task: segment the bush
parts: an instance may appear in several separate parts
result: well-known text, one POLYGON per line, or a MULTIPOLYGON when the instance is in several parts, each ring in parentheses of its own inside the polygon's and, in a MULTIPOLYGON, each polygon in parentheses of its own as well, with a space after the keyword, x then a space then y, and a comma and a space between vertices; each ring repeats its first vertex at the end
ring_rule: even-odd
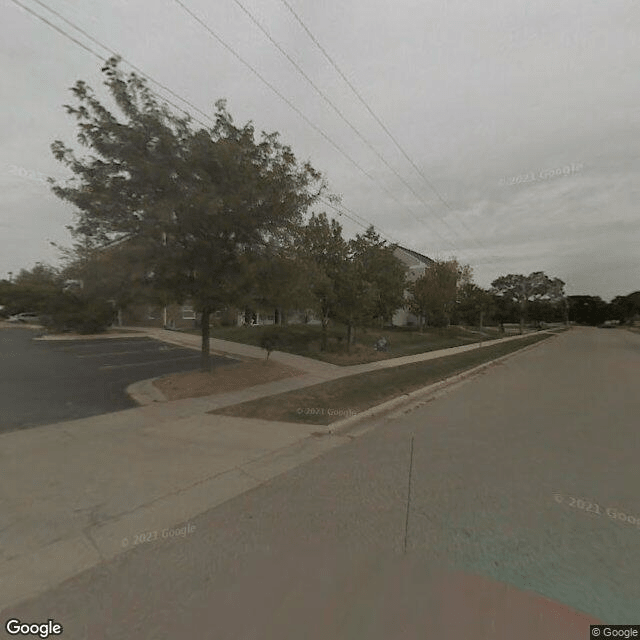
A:
POLYGON ((281 331, 269 331, 262 334, 260 338, 260 347, 267 351, 267 360, 272 351, 285 346, 286 341, 285 337, 281 331))
POLYGON ((114 307, 106 301, 92 298, 88 299, 67 293, 62 293, 51 305, 43 319, 43 323, 49 329, 56 332, 73 331, 83 334, 103 333, 114 321, 114 307))

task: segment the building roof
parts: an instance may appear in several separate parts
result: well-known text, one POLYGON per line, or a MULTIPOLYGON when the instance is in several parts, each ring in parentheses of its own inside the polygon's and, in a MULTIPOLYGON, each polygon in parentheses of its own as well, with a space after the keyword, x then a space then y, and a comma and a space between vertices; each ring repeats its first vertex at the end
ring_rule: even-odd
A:
POLYGON ((434 260, 428 257, 413 250, 398 245, 397 248, 401 250, 415 258, 420 261, 428 265, 434 264, 434 260))

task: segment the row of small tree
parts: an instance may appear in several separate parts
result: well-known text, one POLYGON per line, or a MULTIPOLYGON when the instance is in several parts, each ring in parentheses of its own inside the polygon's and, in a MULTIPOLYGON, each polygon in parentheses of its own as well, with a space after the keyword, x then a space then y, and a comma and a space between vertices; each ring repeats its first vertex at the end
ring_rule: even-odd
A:
POLYGON ((427 269, 424 274, 409 286, 409 307, 418 318, 421 327, 424 322, 438 326, 462 323, 482 327, 487 322, 519 322, 522 333, 526 321, 542 322, 567 321, 567 303, 564 291, 564 282, 557 278, 551 278, 543 272, 534 272, 529 275, 509 274, 495 279, 487 291, 473 282, 470 265, 461 265, 454 259, 446 261, 437 261, 427 269))

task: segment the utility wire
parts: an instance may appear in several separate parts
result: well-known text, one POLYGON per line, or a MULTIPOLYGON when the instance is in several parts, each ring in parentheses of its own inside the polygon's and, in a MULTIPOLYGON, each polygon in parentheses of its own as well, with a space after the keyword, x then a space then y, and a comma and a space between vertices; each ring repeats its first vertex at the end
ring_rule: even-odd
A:
MULTIPOLYGON (((402 203, 387 189, 381 184, 367 171, 323 131, 319 126, 314 123, 270 82, 217 34, 213 31, 205 21, 192 11, 180 0, 173 0, 177 4, 197 22, 220 44, 245 66, 278 96, 310 126, 326 140, 342 155, 362 173, 372 181, 392 199, 402 207, 407 206, 402 203)), ((456 251, 458 251, 457 247, 451 243, 448 239, 444 238, 439 232, 434 230, 435 234, 443 241, 456 251)), ((423 223, 425 221, 417 217, 412 213, 418 222, 423 223)))
POLYGON ((385 232, 351 209, 341 203, 337 206, 326 199, 322 198, 320 200, 340 215, 345 217, 366 230, 370 227, 373 226, 380 236, 388 242, 394 245, 411 249, 417 253, 423 253, 419 251, 406 242, 401 242, 394 237, 385 232))
MULTIPOLYGON (((64 22, 96 44, 110 53, 119 57, 143 77, 160 87, 206 117, 213 122, 212 118, 189 101, 158 81, 109 47, 105 45, 68 19, 39 0, 34 0, 38 4, 55 15, 64 22)), ((23 9, 33 16, 41 21, 61 35, 71 41, 102 62, 104 62, 104 56, 71 35, 67 32, 17 0, 10 0, 15 4, 23 9)), ((381 231, 378 227, 352 210, 341 205, 342 211, 327 200, 323 201, 338 213, 348 218, 365 229, 372 226, 392 243, 401 244, 381 231), (350 212, 355 218, 344 212, 350 212)), ((176 109, 191 117, 202 126, 207 127, 207 125, 184 109, 165 97, 151 90, 160 100, 165 100, 176 109)))
MULTIPOLYGON (((383 163, 422 204, 436 213, 434 209, 413 188, 394 167, 392 167, 386 159, 354 125, 314 82, 300 66, 272 36, 269 32, 247 8, 238 0, 232 0, 249 18, 265 36, 278 50, 295 68, 315 91, 348 126, 358 137, 383 163)), ((444 218, 436 214, 443 224, 455 235, 459 235, 456 230, 452 228, 444 218)))
POLYGON ((337 206, 326 199, 320 199, 322 203, 329 207, 338 213, 338 215, 343 216, 347 218, 359 226, 365 229, 365 230, 372 226, 377 230, 380 236, 393 244, 400 244, 397 240, 393 239, 390 235, 384 232, 367 221, 356 213, 347 208, 342 205, 337 206))
MULTIPOLYGON (((190 101, 184 98, 162 83, 153 78, 123 56, 98 40, 86 31, 40 0, 32 0, 36 3, 57 17, 65 23, 83 35, 92 42, 110 53, 111 55, 120 57, 123 61, 143 77, 159 87, 194 110, 213 123, 216 121, 213 118, 190 101)), ((205 126, 203 122, 197 121, 205 126)), ((88 49, 82 45, 84 49, 88 49)))
MULTIPOLYGON (((71 35, 67 32, 17 0, 10 0, 15 4, 23 9, 41 21, 69 40, 73 42, 98 59, 103 63, 104 61, 104 56, 100 54, 71 35)), ((156 92, 152 91, 159 99, 164 100, 179 111, 192 118, 199 123, 206 127, 207 125, 193 116, 187 111, 165 97, 160 95, 156 92)), ((60 17, 80 32, 85 33, 81 29, 75 26, 75 25, 61 16, 60 17)), ((144 73, 143 76, 158 85, 163 86, 144 73)), ((56 12, 50 9, 37 0, 34 0, 55 14, 56 12)), ((111 49, 103 45, 99 45, 105 49, 113 53, 111 49)), ((186 103, 189 101, 179 98, 186 103)), ((133 65, 125 60, 129 65, 133 67, 133 65)))
MULTIPOLYGON (((416 164, 376 113, 372 109, 353 84, 345 75, 337 64, 317 39, 287 0, 280 0, 282 2, 329 62, 370 114, 393 142, 399 150, 438 198, 451 212, 456 213, 451 206, 443 197, 433 184, 416 164)), ((468 228, 462 219, 459 219, 460 224, 483 249, 487 250, 480 242, 475 240, 475 236, 472 231, 468 228)))

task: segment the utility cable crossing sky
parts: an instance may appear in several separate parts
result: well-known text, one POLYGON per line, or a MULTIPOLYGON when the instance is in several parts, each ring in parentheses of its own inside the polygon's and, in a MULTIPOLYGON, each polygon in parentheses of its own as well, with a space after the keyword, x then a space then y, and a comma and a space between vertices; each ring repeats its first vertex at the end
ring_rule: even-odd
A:
MULTIPOLYGON (((214 32, 179 0, 175 0, 178 5, 202 25, 223 46, 227 49, 294 110, 310 126, 319 133, 337 150, 399 205, 403 206, 401 202, 313 122, 278 90, 214 32)), ((116 55, 140 75, 212 122, 212 118, 190 101, 174 91, 165 84, 155 79, 129 60, 56 11, 40 0, 34 0, 38 5, 47 10, 95 44, 108 51, 110 55, 116 55)), ((252 19, 307 80, 325 100, 399 179, 410 189, 415 196, 420 197, 364 136, 344 116, 339 110, 280 46, 275 42, 241 3, 234 0, 252 19)), ((16 4, 97 58, 103 60, 101 55, 62 29, 17 0, 11 0, 16 4)), ((359 221, 367 219, 352 211, 360 220, 356 219, 347 213, 348 209, 341 204, 337 207, 333 203, 332 208, 359 226, 366 227, 373 226, 386 238, 395 243, 388 234, 383 232, 371 222, 364 224, 359 221)), ((172 106, 206 127, 205 123, 167 98, 156 93, 158 97, 166 101, 172 106)), ((458 247, 435 230, 431 230, 452 249, 458 252, 458 247)), ((411 214, 418 222, 426 224, 426 220, 417 216, 410 210, 411 214)), ((455 232, 448 224, 449 229, 455 232)))

